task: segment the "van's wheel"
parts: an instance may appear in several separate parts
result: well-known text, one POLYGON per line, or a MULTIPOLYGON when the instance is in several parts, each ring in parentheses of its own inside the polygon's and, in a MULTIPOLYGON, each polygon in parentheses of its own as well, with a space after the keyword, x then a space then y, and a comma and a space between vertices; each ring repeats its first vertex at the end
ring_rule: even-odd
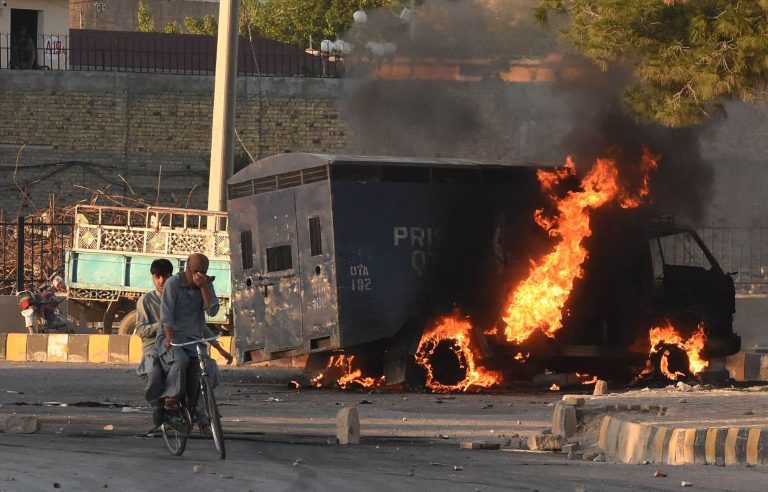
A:
POLYGON ((122 319, 119 326, 118 333, 124 335, 130 335, 134 334, 136 328, 137 316, 137 311, 133 310, 126 314, 122 319))

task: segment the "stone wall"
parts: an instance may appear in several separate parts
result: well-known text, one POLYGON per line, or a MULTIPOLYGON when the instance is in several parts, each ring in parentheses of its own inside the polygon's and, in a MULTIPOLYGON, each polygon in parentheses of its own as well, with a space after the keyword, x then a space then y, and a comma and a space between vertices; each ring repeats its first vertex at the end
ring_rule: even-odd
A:
MULTIPOLYGON (((0 171, 0 208, 13 217, 19 209, 20 187, 28 191, 32 202, 26 202, 21 209, 27 211, 46 206, 50 193, 55 193, 60 204, 91 198, 96 190, 106 190, 112 194, 155 201, 160 178, 160 203, 205 206, 211 136, 212 78, 156 75, 58 72, 4 72, 0 82, 0 171)), ((340 80, 267 79, 258 84, 252 79, 241 79, 238 86, 237 117, 236 126, 243 145, 237 144, 236 162, 242 165, 248 162, 246 150, 256 158, 284 151, 338 152, 346 145, 346 129, 340 119, 334 95, 340 80)))

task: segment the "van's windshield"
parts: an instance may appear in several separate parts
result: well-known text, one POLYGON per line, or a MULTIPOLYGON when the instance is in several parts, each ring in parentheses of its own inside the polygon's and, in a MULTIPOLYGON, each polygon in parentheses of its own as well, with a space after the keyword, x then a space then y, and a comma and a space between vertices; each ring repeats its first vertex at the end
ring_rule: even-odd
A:
POLYGON ((652 258, 655 278, 663 278, 663 265, 698 267, 710 270, 712 266, 708 256, 694 236, 687 231, 683 231, 678 233, 658 237, 650 239, 650 247, 652 254, 652 258))

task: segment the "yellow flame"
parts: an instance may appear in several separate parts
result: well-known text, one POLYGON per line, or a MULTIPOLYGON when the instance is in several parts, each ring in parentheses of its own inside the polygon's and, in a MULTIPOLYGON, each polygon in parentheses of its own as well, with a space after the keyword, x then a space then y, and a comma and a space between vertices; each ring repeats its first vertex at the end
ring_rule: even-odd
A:
POLYGON ((656 158, 646 151, 643 157, 644 185, 634 197, 621 187, 616 161, 611 159, 598 159, 593 167, 581 182, 581 190, 567 193, 564 198, 558 199, 552 190, 562 179, 575 174, 575 168, 570 155, 563 169, 552 171, 540 171, 538 175, 543 190, 548 193, 556 206, 558 213, 557 217, 547 217, 542 210, 537 210, 533 218, 552 237, 560 239, 553 251, 537 261, 531 261, 531 269, 527 278, 509 294, 503 320, 506 325, 504 331, 507 341, 519 344, 529 338, 534 332, 540 331, 552 339, 562 325, 562 308, 570 295, 575 280, 583 275, 582 266, 589 253, 582 245, 582 241, 591 235, 590 222, 590 212, 615 199, 624 208, 637 207, 648 193, 648 173, 656 167, 656 158))
MULTIPOLYGON (((700 322, 696 331, 686 341, 668 320, 666 320, 666 326, 661 326, 653 327, 649 330, 650 348, 650 354, 657 353, 662 344, 674 345, 686 352, 689 362, 689 371, 693 374, 697 374, 704 370, 710 363, 703 359, 701 353, 706 345, 707 339, 704 322, 700 322)), ((671 373, 668 369, 668 360, 669 352, 667 349, 662 355, 660 361, 660 371, 668 378, 674 380, 685 375, 679 372, 671 373)))

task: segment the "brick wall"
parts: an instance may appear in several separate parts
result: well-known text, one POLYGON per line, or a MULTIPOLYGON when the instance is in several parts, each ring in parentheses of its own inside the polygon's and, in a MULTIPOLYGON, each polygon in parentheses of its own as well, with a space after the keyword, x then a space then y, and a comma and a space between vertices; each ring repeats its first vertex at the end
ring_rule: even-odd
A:
MULTIPOLYGON (((106 189, 113 194, 128 196, 135 194, 154 203, 160 174, 159 204, 201 206, 206 204, 213 86, 212 77, 145 74, 50 71, 3 71, 0 75, 0 208, 14 217, 21 206, 18 185, 29 190, 33 203, 25 203, 22 212, 45 206, 52 192, 62 204, 93 197, 91 190, 106 189)), ((571 131, 590 126, 590 113, 573 109, 573 101, 551 84, 492 84, 449 82, 425 84, 413 81, 369 83, 342 79, 240 77, 237 84, 236 128, 244 145, 255 158, 291 151, 467 158, 557 164, 574 149, 571 131)), ((689 149, 679 148, 670 151, 656 178, 656 206, 661 210, 674 212, 686 223, 685 210, 702 209, 707 213, 692 218, 701 222, 740 225, 766 224, 768 201, 763 199, 768 180, 766 129, 768 125, 768 107, 728 103, 729 118, 716 120, 699 134, 704 163, 672 172, 673 163, 682 164, 689 149), (712 175, 696 194, 691 192, 691 177, 712 175)), ((236 142, 236 168, 249 162, 240 144, 236 142)))
MULTIPOLYGON (((55 193, 59 204, 92 198, 94 190, 106 190, 110 193, 155 201, 160 176, 160 203, 205 206, 211 136, 212 82, 211 78, 126 74, 61 73, 5 73, 0 84, 0 193, 0 208, 13 217, 19 209, 21 195, 18 186, 28 190, 33 203, 25 203, 21 210, 32 210, 45 206, 51 193, 55 193)), ((245 146, 255 158, 286 151, 340 152, 346 144, 346 129, 340 120, 335 98, 325 86, 339 81, 291 80, 269 82, 266 91, 243 79, 238 88, 236 127, 245 146)), ((236 144, 237 163, 248 162, 241 145, 236 144)))

